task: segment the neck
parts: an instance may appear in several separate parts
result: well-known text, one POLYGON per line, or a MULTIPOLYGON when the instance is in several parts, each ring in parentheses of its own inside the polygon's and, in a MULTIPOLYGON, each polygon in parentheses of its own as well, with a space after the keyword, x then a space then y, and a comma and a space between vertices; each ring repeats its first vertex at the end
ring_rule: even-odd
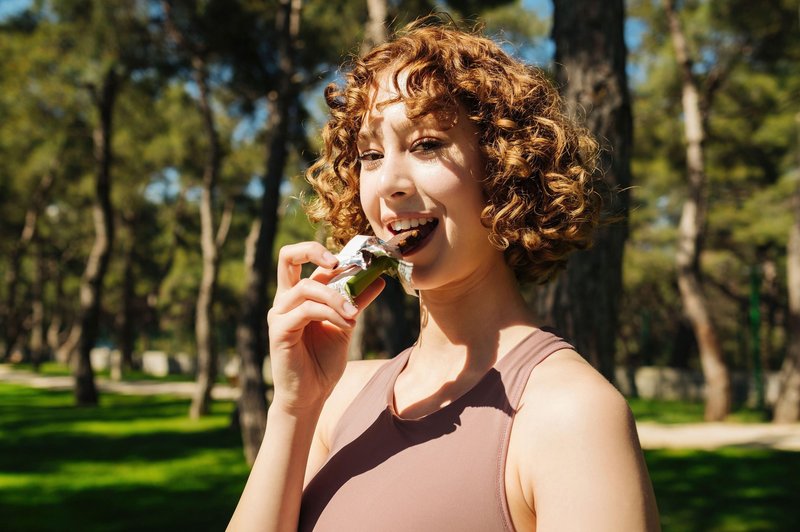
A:
POLYGON ((510 341, 530 330, 534 323, 533 317, 520 293, 512 271, 503 263, 502 267, 484 270, 480 276, 433 291, 427 291, 420 294, 421 319, 419 340, 415 349, 415 357, 426 360, 426 364, 433 363, 452 367, 461 364, 480 366, 492 365, 496 359, 505 333, 510 341))

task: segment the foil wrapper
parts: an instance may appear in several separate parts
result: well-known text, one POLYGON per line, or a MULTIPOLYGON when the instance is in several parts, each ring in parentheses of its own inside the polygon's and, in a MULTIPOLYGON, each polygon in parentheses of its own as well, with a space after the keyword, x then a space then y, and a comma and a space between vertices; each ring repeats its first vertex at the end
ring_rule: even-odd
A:
POLYGON ((374 236, 358 235, 351 239, 337 255, 340 263, 336 269, 337 275, 327 284, 352 302, 358 294, 353 294, 353 279, 361 272, 367 271, 371 266, 380 267, 383 273, 395 276, 409 295, 418 296, 412 285, 411 280, 412 267, 411 263, 404 261, 397 247, 374 236))

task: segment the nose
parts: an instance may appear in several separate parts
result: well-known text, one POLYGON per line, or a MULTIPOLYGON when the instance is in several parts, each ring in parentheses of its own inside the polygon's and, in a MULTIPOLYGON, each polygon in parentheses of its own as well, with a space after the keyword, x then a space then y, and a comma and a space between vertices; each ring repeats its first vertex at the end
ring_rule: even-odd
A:
POLYGON ((379 178, 378 193, 382 198, 389 199, 399 199, 413 194, 414 188, 414 181, 404 157, 401 155, 384 155, 384 159, 379 178))

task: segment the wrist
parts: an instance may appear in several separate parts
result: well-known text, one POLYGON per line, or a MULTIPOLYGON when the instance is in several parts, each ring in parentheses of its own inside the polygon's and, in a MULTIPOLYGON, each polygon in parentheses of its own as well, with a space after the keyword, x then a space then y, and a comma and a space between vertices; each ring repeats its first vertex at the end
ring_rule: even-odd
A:
POLYGON ((288 399, 277 393, 276 392, 269 406, 268 416, 277 416, 299 420, 316 420, 320 415, 325 402, 324 398, 317 400, 312 400, 301 403, 295 400, 288 399))

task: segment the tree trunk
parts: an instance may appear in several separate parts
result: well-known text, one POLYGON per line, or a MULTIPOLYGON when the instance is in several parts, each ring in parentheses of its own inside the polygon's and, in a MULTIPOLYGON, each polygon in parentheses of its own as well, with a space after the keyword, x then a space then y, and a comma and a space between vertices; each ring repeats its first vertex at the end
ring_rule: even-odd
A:
POLYGON ((301 0, 281 0, 276 23, 279 37, 277 45, 279 53, 280 81, 278 89, 268 95, 269 116, 266 172, 263 178, 263 193, 258 221, 254 223, 248 242, 248 250, 245 259, 246 281, 242 312, 237 329, 237 349, 241 357, 240 372, 242 390, 238 406, 239 420, 246 458, 251 465, 254 461, 262 440, 266 424, 266 389, 263 379, 263 364, 267 346, 266 323, 268 280, 272 273, 272 258, 275 236, 277 230, 280 187, 288 153, 287 141, 291 109, 296 105, 297 89, 292 80, 295 70, 293 54, 299 31, 301 0))
POLYGON ((220 260, 220 250, 226 240, 232 214, 233 202, 227 202, 218 227, 214 223, 214 205, 222 158, 218 134, 211 105, 211 95, 208 80, 208 66, 205 58, 206 50, 192 42, 177 28, 172 17, 172 7, 170 1, 162 0, 161 5, 165 15, 166 28, 173 41, 191 57, 192 73, 199 93, 198 102, 208 143, 208 155, 204 168, 200 207, 201 229, 201 246, 203 266, 195 314, 195 333, 197 348, 197 384, 190 408, 190 416, 194 419, 207 415, 210 407, 212 390, 217 377, 218 359, 214 331, 214 308, 220 260))
POLYGON ((370 51, 373 47, 386 41, 388 37, 386 23, 388 12, 387 0, 367 0, 368 18, 365 27, 365 35, 361 47, 361 56, 370 51))
POLYGON ((789 304, 787 321, 788 341, 787 352, 779 374, 780 378, 779 394, 775 405, 773 421, 777 423, 791 423, 800 421, 800 180, 795 187, 793 198, 794 221, 790 234, 787 252, 787 284, 789 304))
POLYGON ((114 236, 114 220, 110 194, 112 149, 112 122, 113 110, 119 86, 119 80, 113 64, 106 72, 99 92, 93 92, 94 99, 99 115, 99 123, 94 130, 94 152, 97 168, 95 186, 95 198, 92 210, 95 230, 95 238, 81 282, 80 293, 80 309, 76 332, 78 350, 77 357, 73 357, 72 372, 75 379, 75 398, 78 405, 96 405, 98 401, 98 394, 91 365, 90 354, 95 344, 98 334, 103 281, 108 268, 114 236))
POLYGON ((32 242, 36 235, 39 216, 44 206, 48 192, 54 181, 53 173, 47 172, 42 178, 35 190, 25 214, 25 222, 18 241, 13 247, 9 259, 9 266, 5 276, 6 292, 7 296, 4 337, 4 350, 0 355, 0 361, 7 359, 11 354, 20 334, 20 317, 17 311, 18 304, 16 300, 20 268, 22 258, 28 246, 32 242))
POLYGON ((134 309, 135 287, 134 267, 136 243, 136 215, 132 217, 123 217, 129 237, 129 241, 124 256, 124 265, 122 287, 122 307, 117 324, 120 348, 120 356, 111 360, 111 378, 115 380, 121 380, 124 373, 131 370, 134 364, 133 359, 133 353, 135 338, 134 321, 135 323, 134 309))
POLYGON ((672 0, 664 0, 671 38, 682 77, 682 102, 685 128, 688 183, 688 197, 684 204, 679 225, 676 260, 679 289, 685 313, 692 325, 697 340, 701 365, 706 384, 705 420, 710 421, 722 421, 730 413, 731 401, 730 376, 721 349, 717 333, 711 319, 704 293, 700 268, 700 261, 707 206, 706 179, 703 146, 705 134, 698 83, 692 71, 692 64, 683 30, 672 0))
POLYGON ((35 274, 32 290, 31 336, 29 346, 32 365, 35 371, 38 371, 39 367, 44 360, 46 355, 45 338, 44 312, 44 303, 43 298, 45 278, 45 260, 43 250, 43 244, 38 237, 36 240, 36 255, 35 274))
POLYGON ((613 382, 616 338, 622 283, 622 257, 628 233, 629 188, 631 183, 630 161, 632 140, 632 121, 626 73, 626 49, 623 34, 625 10, 623 0, 600 2, 588 0, 554 0, 553 38, 556 45, 557 78, 569 113, 574 116, 586 109, 585 125, 600 142, 602 149, 599 168, 608 189, 604 196, 608 213, 622 220, 598 229, 592 248, 570 257, 566 272, 537 295, 537 308, 543 321, 554 325, 605 377, 613 382))
POLYGON ((245 267, 246 277, 242 311, 236 330, 237 350, 241 358, 239 373, 239 382, 241 393, 237 409, 238 421, 241 432, 246 460, 252 465, 262 440, 266 424, 266 387, 263 376, 264 353, 267 351, 266 328, 265 318, 267 310, 267 278, 270 270, 263 270, 257 266, 259 262, 268 259, 261 265, 269 267, 269 258, 261 256, 257 259, 257 255, 265 253, 258 250, 259 246, 271 248, 274 238, 262 233, 262 220, 259 216, 254 221, 247 239, 245 249, 245 267))
POLYGON ((215 320, 213 308, 215 300, 220 258, 220 250, 227 237, 231 211, 226 209, 215 235, 214 218, 214 199, 221 161, 219 140, 210 103, 207 68, 202 58, 196 55, 193 59, 194 76, 199 90, 199 104, 203 117, 204 126, 209 144, 209 152, 204 171, 202 192, 200 205, 201 227, 201 245, 203 261, 203 268, 197 303, 195 327, 198 366, 197 385, 190 409, 190 416, 195 419, 208 414, 211 400, 211 393, 217 376, 218 358, 213 329, 215 320))

